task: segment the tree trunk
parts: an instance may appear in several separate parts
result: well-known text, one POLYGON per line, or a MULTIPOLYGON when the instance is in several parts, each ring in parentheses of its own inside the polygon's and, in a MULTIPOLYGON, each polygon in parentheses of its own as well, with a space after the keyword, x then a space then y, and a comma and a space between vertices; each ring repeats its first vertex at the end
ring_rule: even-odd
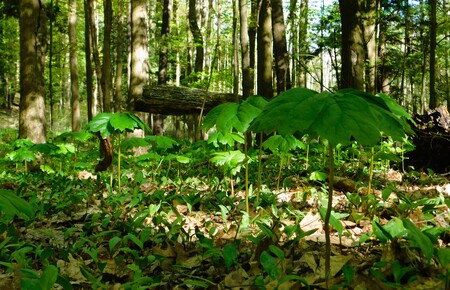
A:
POLYGON ((118 0, 118 10, 117 33, 116 56, 116 72, 115 77, 114 100, 114 112, 120 112, 122 108, 122 90, 123 68, 123 60, 124 44, 123 46, 124 40, 124 15, 123 16, 124 10, 124 4, 123 0, 118 0))
POLYGON ((46 131, 44 73, 46 46, 46 32, 47 21, 46 14, 44 10, 44 1, 26 0, 20 1, 20 92, 19 131, 19 138, 28 138, 35 143, 46 143, 46 131))
POLYGON ((96 0, 90 0, 90 5, 89 3, 90 8, 89 12, 90 12, 89 16, 90 20, 89 22, 90 26, 90 30, 91 48, 93 59, 95 66, 95 73, 97 81, 97 99, 99 103, 99 108, 103 111, 103 101, 102 78, 102 69, 98 45, 97 32, 97 28, 95 18, 96 20, 95 14, 96 0))
POLYGON ((307 83, 307 56, 309 53, 309 45, 307 40, 308 24, 309 20, 308 11, 308 0, 301 0, 300 8, 299 29, 298 46, 299 44, 299 64, 300 66, 298 76, 299 74, 299 80, 298 85, 301 87, 306 87, 307 83))
POLYGON ((249 96, 253 95, 253 79, 251 75, 250 58, 249 31, 248 33, 248 17, 247 0, 239 0, 240 12, 239 10, 240 16, 240 35, 241 47, 242 69, 242 95, 243 99, 247 99, 249 96))
POLYGON ((69 37, 69 49, 70 61, 71 97, 71 104, 72 120, 71 124, 73 133, 74 132, 80 131, 81 127, 80 118, 79 86, 78 77, 78 64, 76 28, 77 18, 77 6, 76 0, 69 0, 69 25, 68 29, 69 37))
POLYGON ((341 15, 342 33, 342 38, 341 59, 342 63, 340 88, 352 88, 362 90, 364 89, 364 66, 365 54, 359 16, 361 13, 361 8, 358 2, 361 1, 349 0, 339 0, 339 6, 341 15))
POLYGON ((438 106, 438 102, 437 97, 435 85, 436 81, 436 57, 437 35, 437 27, 436 12, 437 0, 429 0, 430 10, 430 59, 429 63, 430 83, 429 85, 430 89, 430 97, 429 108, 434 109, 438 106))
POLYGON ((269 0, 262 0, 259 14, 257 42, 257 63, 258 67, 257 76, 257 89, 258 95, 271 99, 273 96, 273 90, 272 59, 273 55, 272 50, 272 26, 271 9, 269 0))
POLYGON ((86 71, 86 92, 87 96, 88 118, 88 122, 95 116, 97 112, 96 107, 96 103, 94 93, 93 76, 92 55, 91 50, 92 52, 91 33, 91 25, 90 23, 91 19, 90 14, 91 14, 90 10, 92 9, 90 0, 84 0, 85 24, 85 49, 86 71))
MULTIPOLYGON (((197 20, 196 5, 196 0, 189 0, 189 11, 188 15, 189 19, 189 25, 191 32, 193 36, 196 53, 194 71, 196 74, 203 72, 204 50, 203 41, 201 31, 198 24, 197 20)), ((197 74, 196 79, 199 76, 197 74)))
POLYGON ((145 0, 132 0, 131 3, 131 70, 129 91, 128 100, 128 111, 134 111, 135 101, 142 96, 144 85, 146 85, 148 81, 148 72, 149 68, 148 53, 147 30, 147 6, 145 0))
POLYGON ((50 14, 49 21, 49 32, 48 30, 49 37, 49 41, 48 45, 49 49, 49 53, 48 58, 49 58, 48 65, 48 91, 49 99, 50 115, 49 113, 50 120, 49 125, 50 123, 50 131, 52 131, 54 127, 54 104, 53 83, 54 82, 53 77, 53 71, 52 67, 53 63, 53 29, 54 15, 51 15, 54 13, 53 8, 53 0, 50 0, 50 9, 47 15, 48 17, 50 14))
POLYGON ((287 48, 286 33, 284 21, 283 11, 282 0, 272 0, 272 21, 273 39, 273 43, 275 59, 276 81, 277 89, 277 93, 279 94, 291 88, 291 84, 289 68, 289 60, 287 48))
MULTIPOLYGON (((158 81, 158 85, 166 85, 167 81, 168 52, 168 41, 170 30, 171 9, 170 0, 163 0, 162 22, 161 33, 161 38, 159 58, 159 66, 158 81)), ((164 131, 164 115, 160 114, 155 114, 153 117, 153 126, 152 130, 154 135, 163 135, 164 131)))
POLYGON ((111 102, 112 98, 112 74, 111 51, 111 39, 112 19, 113 15, 112 4, 111 0, 104 0, 104 29, 103 52, 102 79, 103 105, 103 112, 111 112, 112 110, 111 102))
POLYGON ((377 16, 379 8, 379 0, 374 1, 370 0, 364 1, 365 5, 362 21, 363 27, 363 32, 364 42, 366 46, 367 56, 366 55, 367 61, 365 76, 366 74, 366 88, 367 92, 374 94, 376 93, 376 78, 377 56, 377 16))
POLYGON ((239 47, 238 49, 239 43, 238 25, 239 5, 239 0, 233 0, 233 93, 236 97, 236 101, 239 102, 239 80, 240 76, 239 75, 239 47))

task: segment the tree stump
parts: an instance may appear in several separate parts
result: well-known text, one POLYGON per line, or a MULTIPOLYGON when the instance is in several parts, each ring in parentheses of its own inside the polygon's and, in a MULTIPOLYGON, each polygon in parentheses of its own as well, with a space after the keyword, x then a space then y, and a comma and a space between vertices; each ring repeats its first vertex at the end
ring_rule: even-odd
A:
POLYGON ((171 115, 184 115, 199 114, 203 109, 203 115, 214 107, 225 102, 232 102, 236 101, 236 97, 230 93, 225 93, 211 92, 204 90, 185 87, 181 87, 162 85, 156 86, 148 86, 144 87, 143 96, 135 101, 135 110, 138 111, 156 114, 171 115))
POLYGON ((413 137, 413 143, 416 147, 413 151, 406 153, 405 165, 412 166, 417 170, 422 170, 431 169, 437 173, 447 173, 450 169, 450 116, 446 106, 441 106, 423 115, 417 115, 413 117, 417 125, 412 127, 417 135, 413 137))

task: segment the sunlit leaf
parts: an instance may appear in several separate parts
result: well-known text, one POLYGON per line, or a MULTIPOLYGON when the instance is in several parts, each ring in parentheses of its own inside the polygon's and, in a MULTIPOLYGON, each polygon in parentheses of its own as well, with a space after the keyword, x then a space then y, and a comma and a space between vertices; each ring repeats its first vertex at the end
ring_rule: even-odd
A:
POLYGON ((433 257, 434 249, 433 244, 429 237, 425 234, 419 229, 408 219, 403 219, 403 224, 405 228, 409 231, 407 237, 417 245, 421 250, 425 256, 428 262, 429 260, 430 262, 432 255, 433 257))
POLYGON ((364 145, 374 145, 379 142, 382 133, 390 136, 395 140, 401 141, 405 135, 405 131, 412 132, 408 125, 401 121, 399 117, 393 114, 383 99, 357 90, 349 89, 342 90, 335 93, 324 92, 320 93, 304 88, 296 88, 287 91, 274 98, 264 109, 262 113, 254 120, 250 127, 252 131, 270 133, 275 131, 287 136, 296 132, 313 136, 318 136, 335 144, 349 144, 353 139, 364 145))

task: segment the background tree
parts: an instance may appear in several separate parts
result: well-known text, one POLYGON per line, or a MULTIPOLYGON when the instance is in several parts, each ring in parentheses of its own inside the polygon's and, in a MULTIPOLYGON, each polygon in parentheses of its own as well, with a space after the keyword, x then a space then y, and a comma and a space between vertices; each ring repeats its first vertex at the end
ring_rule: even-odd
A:
POLYGON ((196 75, 196 78, 198 78, 199 74, 203 71, 204 53, 203 39, 201 31, 198 24, 197 15, 197 9, 196 0, 189 0, 189 26, 193 37, 196 54, 195 55, 195 60, 194 71, 196 75))
POLYGON ((272 32, 272 18, 271 14, 272 12, 269 0, 261 0, 259 15, 257 39, 257 91, 258 95, 268 98, 273 98, 273 83, 272 67, 273 63, 272 59, 273 55, 272 46, 272 41, 273 37, 272 32))
POLYGON ((44 1, 22 0, 20 3, 20 91, 21 97, 20 102, 19 125, 19 138, 28 138, 35 143, 46 143, 46 116, 44 80, 45 54, 46 56, 47 18, 44 9, 44 1))
POLYGON ((364 70, 365 52, 363 42, 363 38, 360 23, 358 16, 362 13, 360 5, 361 0, 356 1, 354 0, 339 0, 339 4, 341 16, 342 31, 341 68, 341 73, 340 88, 353 88, 363 90, 364 88, 364 70))
POLYGON ((112 106, 111 102, 112 98, 112 74, 111 51, 111 40, 112 20, 113 16, 112 1, 110 0, 103 0, 104 14, 104 28, 103 51, 102 78, 101 79, 102 83, 103 101, 103 112, 109 112, 112 110, 112 106))
POLYGON ((69 41, 70 64, 71 94, 72 121, 71 123, 72 131, 76 132, 81 129, 80 114, 80 103, 78 67, 78 54, 76 29, 77 17, 77 0, 69 0, 69 19, 68 23, 69 41))
POLYGON ((131 0, 131 17, 130 21, 131 25, 131 62, 130 81, 127 105, 129 111, 134 111, 134 104, 137 98, 141 97, 144 86, 148 83, 149 73, 148 53, 147 30, 147 1, 143 0, 131 0))
POLYGON ((84 0, 85 28, 85 34, 84 32, 85 40, 85 50, 86 72, 86 84, 87 106, 87 113, 89 122, 96 115, 97 111, 97 104, 96 99, 94 93, 94 75, 92 61, 92 53, 91 28, 93 25, 89 22, 93 21, 92 16, 91 18, 93 8, 92 5, 92 1, 84 0))
POLYGON ((291 81, 289 67, 289 60, 287 48, 286 34, 284 20, 283 5, 282 0, 271 0, 272 10, 272 19, 273 41, 275 61, 276 80, 277 92, 279 95, 282 92, 291 88, 291 81))

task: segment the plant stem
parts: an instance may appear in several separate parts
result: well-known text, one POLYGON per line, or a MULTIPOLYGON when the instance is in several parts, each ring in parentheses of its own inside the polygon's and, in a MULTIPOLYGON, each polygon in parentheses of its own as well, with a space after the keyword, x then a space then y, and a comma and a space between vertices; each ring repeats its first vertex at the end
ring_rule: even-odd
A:
POLYGON ((121 155, 120 142, 121 142, 120 138, 120 134, 119 133, 118 140, 118 192, 122 191, 121 190, 121 155))
POLYGON ((262 170, 262 149, 263 137, 263 133, 259 133, 260 138, 259 142, 259 146, 258 165, 258 180, 257 195, 257 199, 259 199, 259 194, 261 190, 262 182, 261 174, 262 170))
POLYGON ((333 195, 334 183, 334 154, 332 142, 328 142, 329 150, 329 170, 328 185, 329 189, 328 196, 328 202, 327 209, 325 217, 324 225, 325 229, 326 249, 325 254, 325 278, 327 287, 328 289, 328 282, 331 270, 331 241, 329 224, 332 208, 333 195))
POLYGON ((374 147, 372 147, 371 150, 371 155, 369 171, 369 177, 368 188, 368 192, 366 193, 370 194, 371 193, 371 189, 373 176, 374 158, 374 147))
POLYGON ((248 144, 247 137, 248 133, 246 131, 244 138, 244 143, 245 163, 245 199, 246 211, 248 215, 249 213, 249 170, 248 166, 249 162, 248 155, 248 144))

